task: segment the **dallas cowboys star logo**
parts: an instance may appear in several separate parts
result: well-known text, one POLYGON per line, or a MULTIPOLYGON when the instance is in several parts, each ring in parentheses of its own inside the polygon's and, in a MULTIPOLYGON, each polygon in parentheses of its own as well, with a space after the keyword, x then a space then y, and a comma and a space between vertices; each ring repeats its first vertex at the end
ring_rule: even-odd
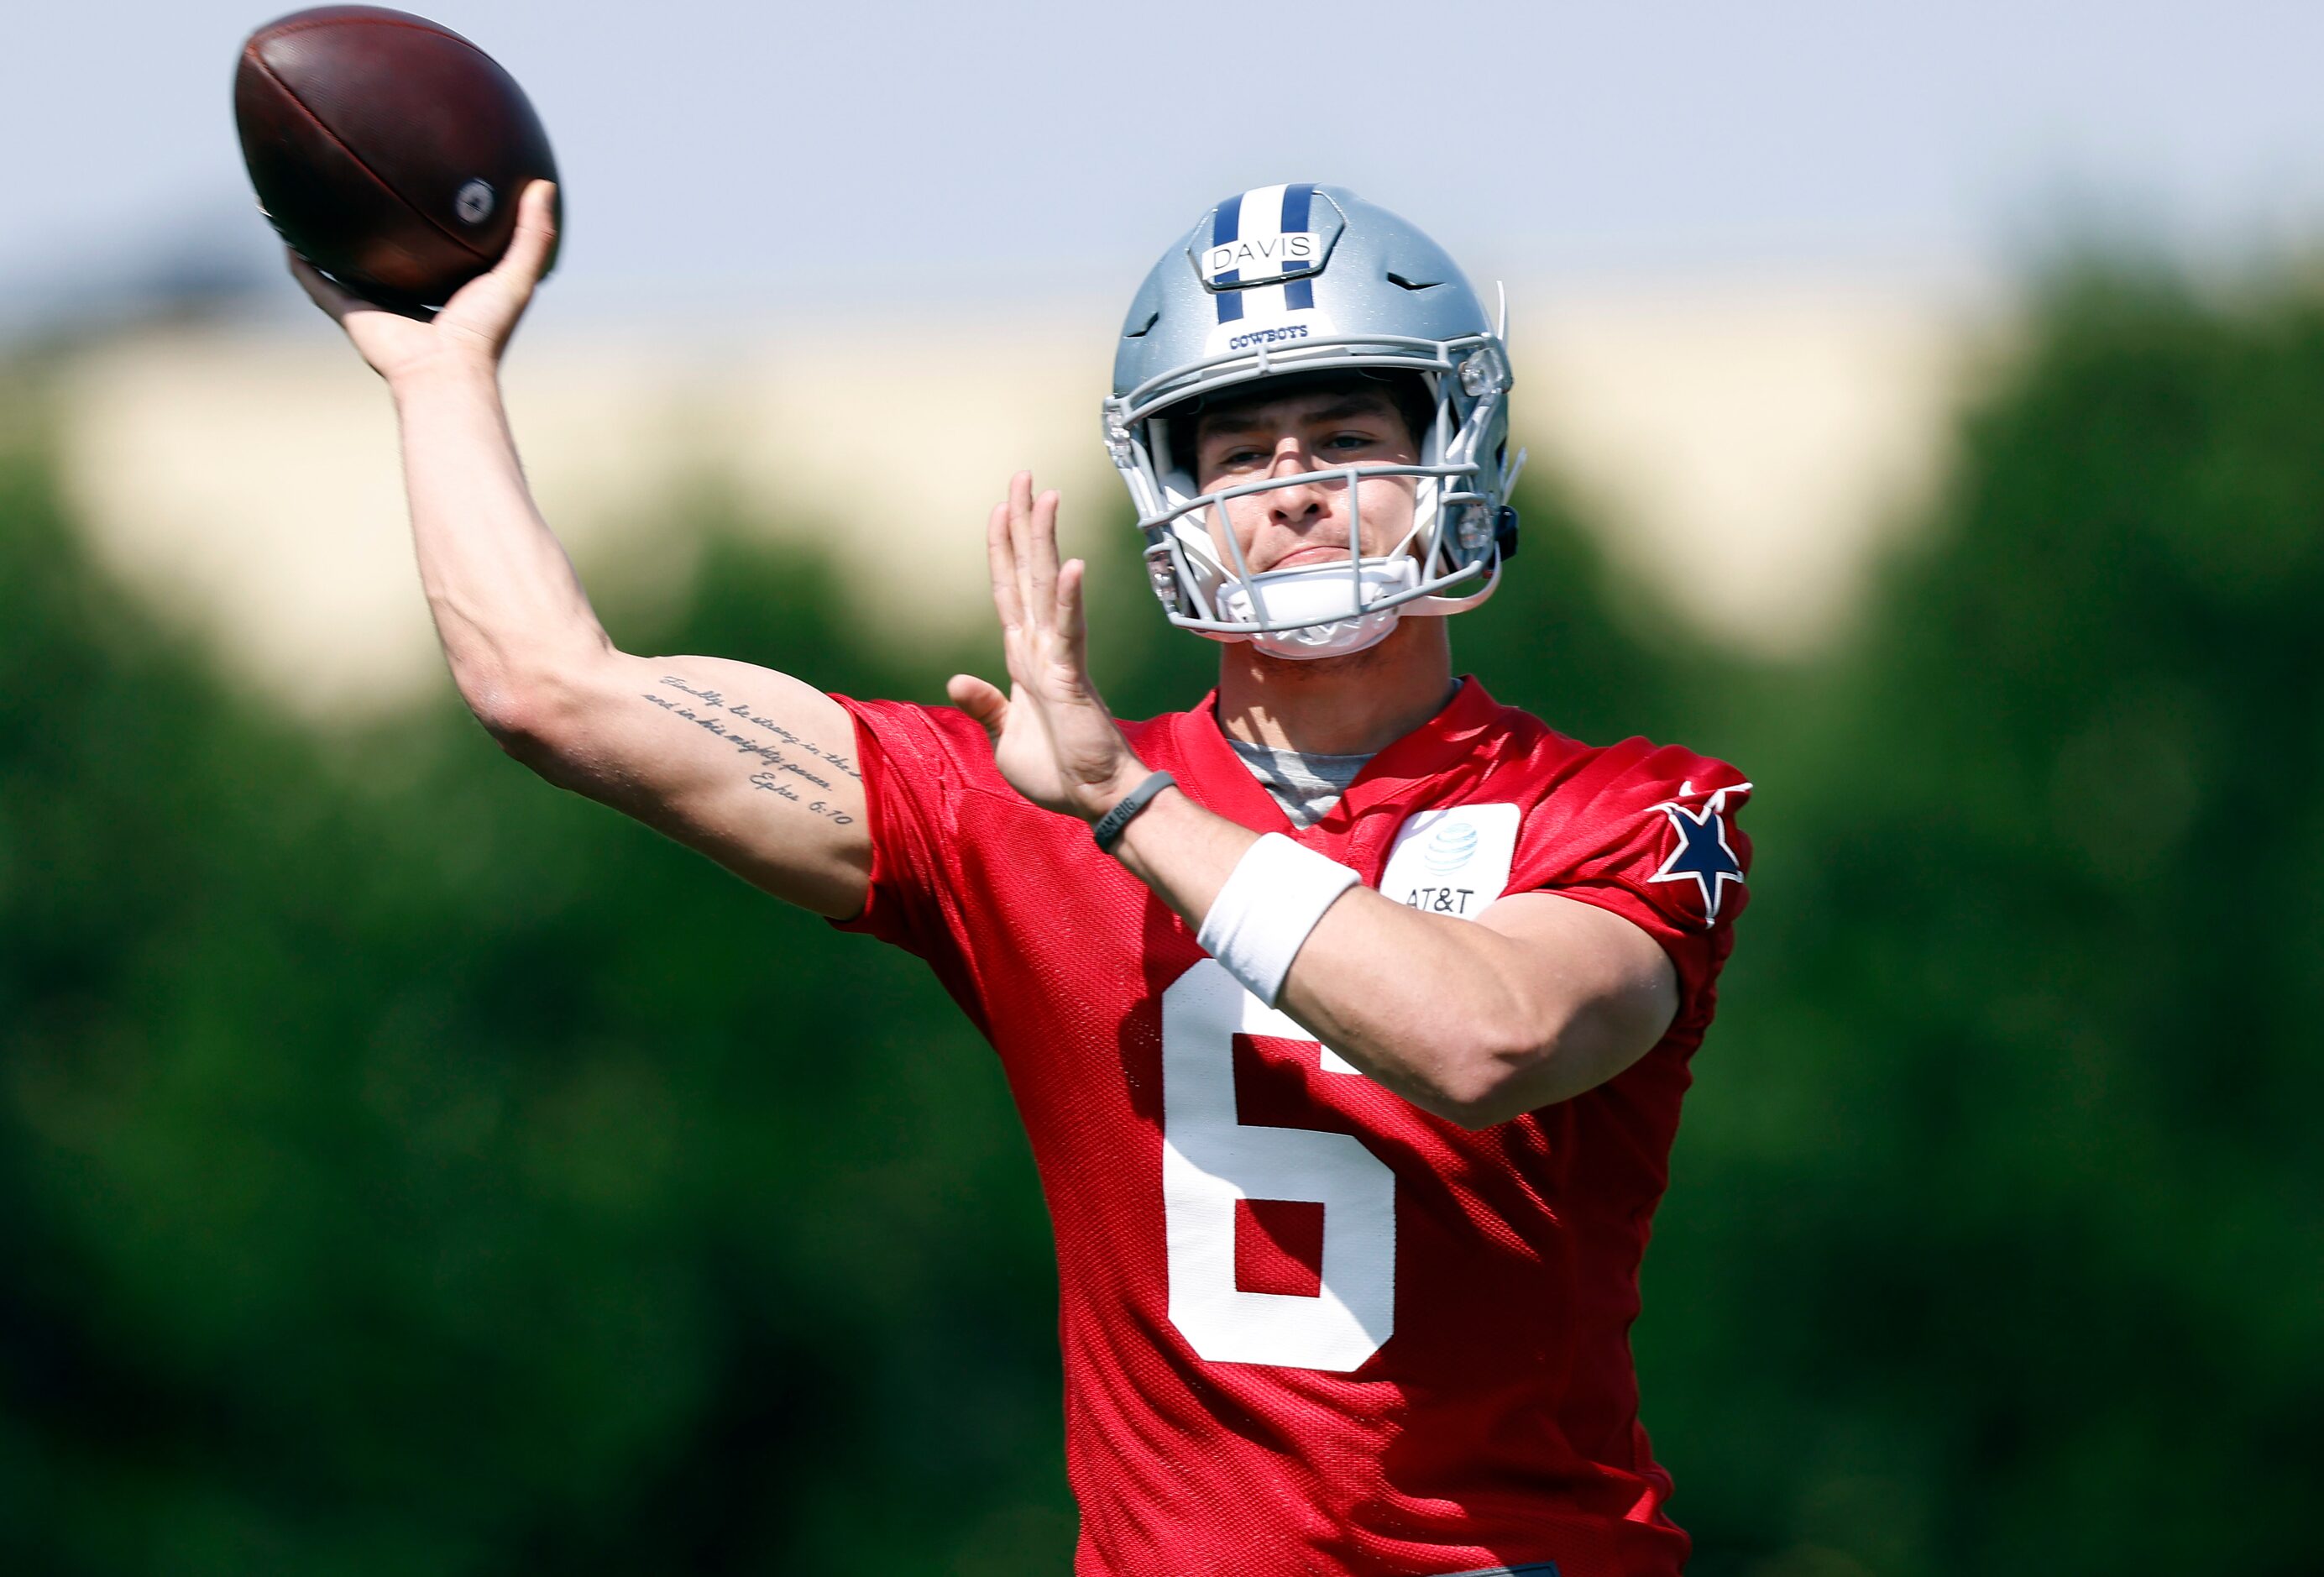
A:
POLYGON ((1748 782, 1715 790, 1706 798, 1699 814, 1689 811, 1680 801, 1695 797, 1690 781, 1683 782, 1679 798, 1654 807, 1666 815, 1678 839, 1675 846, 1660 869, 1647 880, 1654 882, 1688 881, 1696 882, 1704 905, 1706 927, 1716 923, 1726 881, 1744 885, 1742 868, 1729 842, 1724 820, 1729 795, 1748 795, 1753 786, 1748 782))

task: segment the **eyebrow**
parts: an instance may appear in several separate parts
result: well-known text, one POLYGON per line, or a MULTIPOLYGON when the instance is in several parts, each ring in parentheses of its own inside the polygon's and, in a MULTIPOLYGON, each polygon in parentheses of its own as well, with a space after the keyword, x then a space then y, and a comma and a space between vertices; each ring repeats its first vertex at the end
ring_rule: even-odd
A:
MULTIPOLYGON (((1359 415, 1385 415, 1393 409, 1386 397, 1361 393, 1344 397, 1305 415, 1300 420, 1306 422, 1328 422, 1359 415)), ((1196 431, 1203 433, 1235 433, 1257 429, 1264 425, 1256 414, 1230 411, 1213 415, 1204 414, 1196 416, 1196 431)))

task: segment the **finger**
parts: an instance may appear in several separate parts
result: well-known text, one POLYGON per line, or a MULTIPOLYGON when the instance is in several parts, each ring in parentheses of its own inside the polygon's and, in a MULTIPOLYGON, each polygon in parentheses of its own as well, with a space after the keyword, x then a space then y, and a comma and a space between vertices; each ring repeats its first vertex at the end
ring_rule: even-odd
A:
POLYGON ((521 293, 528 294, 551 267, 558 241, 556 185, 547 180, 530 181, 521 195, 515 233, 507 252, 491 272, 521 293))
MULTIPOLYGON (((1027 577, 1027 601, 1028 609, 1038 610, 1039 622, 1047 629, 1056 628, 1058 560, 1056 533, 1058 495, 1054 490, 1045 492, 1031 502, 1028 522, 1029 551, 1027 577)), ((1030 492, 1029 473, 1025 480, 1030 492)))
POLYGON ((949 698, 985 729, 996 744, 1004 730, 1009 704, 1002 693, 989 682, 971 675, 957 674, 947 682, 946 692, 949 698))
POLYGON ((1016 558, 1010 528, 1010 505, 1005 502, 995 506, 988 521, 988 558, 994 604, 1005 635, 1012 635, 1024 624, 1016 558))
POLYGON ((1058 572, 1056 586, 1056 620, 1064 640, 1064 654, 1079 677, 1086 679, 1086 632, 1084 589, 1086 568, 1084 561, 1077 558, 1066 562, 1058 572))
POLYGON ((1037 595, 1032 567, 1034 553, 1031 521, 1033 503, 1031 472, 1022 470, 1011 477, 1008 500, 1010 540, 1014 561, 1016 591, 1025 623, 1033 628, 1045 627, 1050 620, 1050 608, 1046 595, 1037 595))
POLYGON ((314 302, 335 320, 343 323, 349 312, 363 309, 366 304, 328 280, 297 253, 286 248, 289 272, 314 302))
POLYGON ((438 317, 438 326, 447 333, 475 341, 496 358, 503 354, 532 298, 538 282, 553 263, 558 235, 554 183, 536 180, 520 194, 517 226, 507 251, 493 267, 459 287, 438 317))

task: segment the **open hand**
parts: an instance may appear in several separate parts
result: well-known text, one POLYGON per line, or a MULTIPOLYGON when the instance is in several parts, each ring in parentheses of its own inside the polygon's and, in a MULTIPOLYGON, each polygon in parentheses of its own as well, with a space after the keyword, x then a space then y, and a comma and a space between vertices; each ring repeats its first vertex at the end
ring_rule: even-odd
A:
POLYGON ((992 587, 1011 687, 1008 696, 983 678, 956 674, 946 686, 951 699, 983 725, 992 740, 997 767, 1012 787, 1038 806, 1093 822, 1148 774, 1122 735, 1086 671, 1083 560, 1058 563, 1056 528, 1058 496, 1053 490, 1035 498, 1029 472, 1013 476, 1007 500, 994 508, 988 525, 988 549, 992 587))
POLYGON ((557 235, 552 183, 535 180, 521 194, 516 232, 505 254, 493 268, 461 287, 431 321, 425 323, 372 304, 339 288, 294 253, 290 254, 290 271, 318 305, 337 321, 369 364, 391 383, 438 364, 465 361, 488 368, 496 365, 554 253, 557 235))

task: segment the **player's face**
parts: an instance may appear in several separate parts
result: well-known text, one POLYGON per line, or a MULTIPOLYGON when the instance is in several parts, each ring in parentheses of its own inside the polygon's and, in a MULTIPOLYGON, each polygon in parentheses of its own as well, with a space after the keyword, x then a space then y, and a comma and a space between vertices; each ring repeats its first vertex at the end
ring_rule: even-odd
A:
MULTIPOLYGON (((1395 403, 1384 393, 1356 391, 1296 395, 1202 417, 1195 433, 1197 483, 1204 492, 1356 464, 1416 464, 1417 447, 1395 403)), ((1349 485, 1342 478, 1268 490, 1228 501, 1224 511, 1251 573, 1347 558, 1349 545, 1349 485)), ((1366 477, 1358 484, 1363 555, 1387 555, 1411 529, 1415 515, 1416 477, 1366 477)), ((1215 511, 1205 516, 1222 561, 1231 563, 1215 511)))

